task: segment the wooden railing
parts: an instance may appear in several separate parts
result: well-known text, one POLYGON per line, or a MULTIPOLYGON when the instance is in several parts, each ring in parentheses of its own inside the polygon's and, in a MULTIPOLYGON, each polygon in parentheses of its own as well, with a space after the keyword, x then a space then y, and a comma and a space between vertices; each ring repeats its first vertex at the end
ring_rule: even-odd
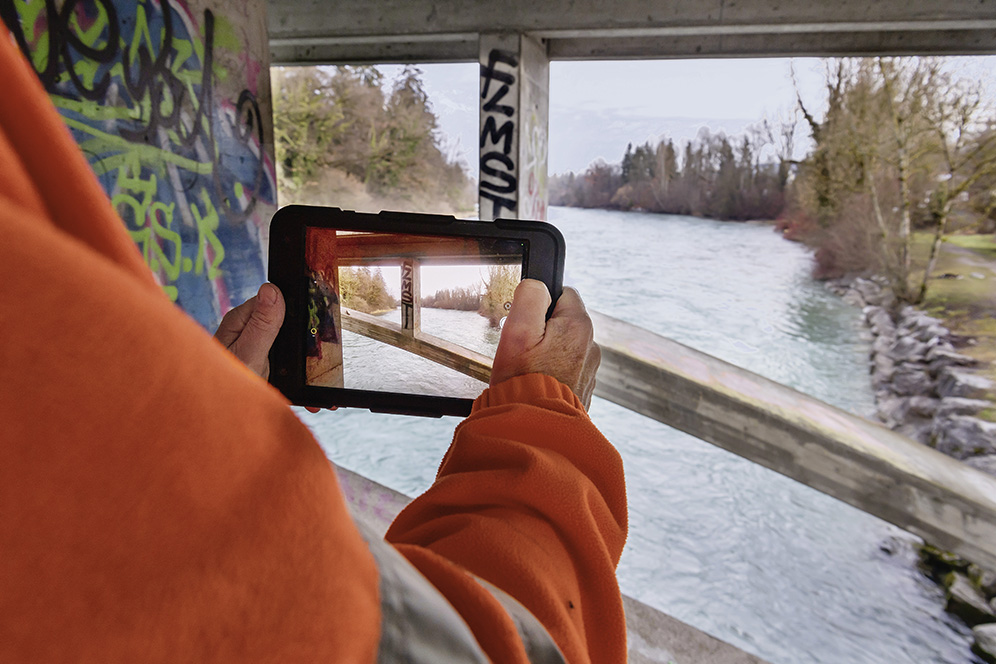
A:
POLYGON ((751 460, 850 504, 989 569, 996 569, 996 478, 895 433, 884 426, 846 412, 784 386, 631 324, 591 311, 602 359, 594 394, 751 460))
MULTIPOLYGON (((595 312, 590 312, 603 357, 594 394, 716 445, 841 500, 990 569, 996 569, 996 479, 875 423, 841 410, 779 384, 641 328, 595 312)), ((407 350, 485 382, 490 378, 491 359, 447 341, 345 308, 342 315, 343 328, 407 350)))
POLYGON ((490 379, 492 359, 451 342, 416 330, 409 331, 396 323, 344 307, 341 310, 342 329, 347 330, 408 351, 486 383, 490 379))

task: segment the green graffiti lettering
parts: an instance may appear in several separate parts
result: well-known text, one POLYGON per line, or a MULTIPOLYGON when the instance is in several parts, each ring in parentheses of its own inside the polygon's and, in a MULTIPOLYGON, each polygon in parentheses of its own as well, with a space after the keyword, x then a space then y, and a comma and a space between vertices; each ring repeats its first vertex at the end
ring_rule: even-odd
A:
POLYGON ((48 61, 50 37, 49 30, 39 25, 41 17, 46 13, 46 3, 32 0, 14 0, 14 6, 21 23, 22 29, 33 46, 31 53, 31 60, 33 68, 37 71, 44 71, 48 66, 48 61))
MULTIPOLYGON (((171 300, 190 306, 180 284, 194 283, 194 274, 213 280, 224 274, 225 247, 218 235, 240 242, 240 224, 250 219, 261 191, 273 191, 262 156, 253 165, 257 172, 245 175, 245 160, 263 152, 264 136, 261 113, 250 85, 239 84, 247 39, 240 26, 206 8, 196 17, 182 0, 102 0, 76 3, 63 0, 0 0, 5 21, 13 8, 17 18, 8 35, 25 54, 110 196, 112 204, 144 259, 171 300), (234 88, 240 90, 235 97, 221 99, 234 88), (219 91, 218 81, 228 82, 219 91)), ((256 63, 246 60, 250 80, 256 75, 256 63)))
MULTIPOLYGON (((155 262, 162 267, 167 277, 168 281, 172 282, 179 278, 182 258, 182 240, 179 234, 171 229, 174 215, 175 203, 165 204, 157 201, 149 207, 149 216, 152 226, 152 230, 156 237, 173 245, 173 259, 171 263, 166 252, 158 242, 154 243, 154 250, 156 254, 155 262), (159 223, 160 215, 162 215, 163 223, 159 223)), ((155 269, 150 262, 150 268, 155 269)))
POLYGON ((144 260, 154 273, 164 275, 164 290, 174 302, 178 295, 177 289, 169 284, 179 278, 182 258, 182 237, 171 229, 174 216, 175 203, 166 204, 154 200, 158 187, 158 180, 155 174, 143 177, 141 164, 135 156, 124 155, 118 173, 112 203, 124 222, 132 239, 139 248, 144 260), (167 246, 172 246, 172 252, 167 251, 167 246))
POLYGON ((219 216, 206 190, 202 188, 200 193, 204 208, 203 216, 196 205, 191 204, 191 210, 195 218, 198 231, 198 250, 194 266, 195 273, 200 274, 204 271, 205 261, 208 257, 209 245, 214 254, 207 267, 207 278, 214 279, 222 273, 218 268, 223 260, 225 253, 223 246, 216 234, 219 224, 219 216))
MULTIPOLYGON (((81 43, 87 44, 88 48, 101 49, 107 47, 107 42, 99 43, 102 35, 109 27, 109 18, 105 9, 99 2, 94 5, 99 9, 99 13, 88 28, 83 28, 79 22, 79 14, 74 11, 68 23, 68 29, 74 32, 81 43)), ((86 58, 79 58, 72 63, 73 70, 86 87, 93 88, 99 69, 99 63, 86 58)))
MULTIPOLYGON (((145 163, 153 164, 161 162, 175 165, 198 174, 213 174, 213 162, 199 162, 153 146, 131 142, 124 138, 98 130, 85 123, 77 121, 71 118, 63 118, 65 123, 69 126, 91 135, 94 138, 87 142, 90 149, 94 151, 106 152, 123 151, 138 157, 145 163)), ((94 170, 101 174, 112 170, 105 167, 101 168, 97 162, 92 164, 94 170)))

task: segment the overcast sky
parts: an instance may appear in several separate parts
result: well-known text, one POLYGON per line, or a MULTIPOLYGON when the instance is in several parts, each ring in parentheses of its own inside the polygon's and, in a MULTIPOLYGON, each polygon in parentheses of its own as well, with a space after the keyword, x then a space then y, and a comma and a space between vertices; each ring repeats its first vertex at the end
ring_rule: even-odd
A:
MULTIPOLYGON (((822 60, 811 58, 791 59, 741 59, 569 62, 551 62, 549 172, 584 171, 595 158, 618 164, 628 143, 657 142, 664 134, 679 143, 694 137, 702 126, 734 136, 765 117, 775 120, 790 113, 796 101, 789 66, 794 66, 801 95, 814 111, 822 112, 824 104, 822 60)), ((472 166, 477 161, 479 70, 477 63, 422 65, 426 90, 439 122, 444 149, 472 166)), ((996 91, 996 57, 956 58, 956 66, 974 78, 986 78, 991 92, 996 91)), ((393 78, 401 67, 383 66, 387 79, 393 78)), ((808 133, 801 126, 798 132, 801 145, 808 133)))

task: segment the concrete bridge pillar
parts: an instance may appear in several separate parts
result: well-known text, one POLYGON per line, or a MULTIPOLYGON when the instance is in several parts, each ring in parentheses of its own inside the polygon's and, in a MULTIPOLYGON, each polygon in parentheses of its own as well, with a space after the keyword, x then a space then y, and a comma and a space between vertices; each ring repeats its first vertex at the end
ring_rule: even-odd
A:
POLYGON ((549 63, 545 43, 523 34, 481 34, 480 41, 480 139, 479 217, 483 219, 510 218, 546 220, 548 202, 547 171, 549 90, 549 63))

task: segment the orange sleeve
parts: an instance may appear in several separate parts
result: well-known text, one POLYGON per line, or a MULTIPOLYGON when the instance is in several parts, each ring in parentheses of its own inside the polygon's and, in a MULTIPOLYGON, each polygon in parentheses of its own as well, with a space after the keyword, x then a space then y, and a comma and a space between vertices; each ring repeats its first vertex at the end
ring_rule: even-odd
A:
POLYGON ((488 389, 475 403, 472 414, 459 426, 433 485, 398 516, 387 534, 387 538, 421 570, 462 613, 493 661, 522 661, 512 642, 494 637, 493 602, 467 572, 488 581, 516 598, 542 622, 570 662, 624 662, 626 658, 625 619, 615 571, 626 537, 627 519, 622 462, 617 452, 597 430, 570 389, 549 377, 536 374, 518 377, 488 389))
POLYGON ((349 517, 332 468, 322 451, 279 394, 243 366, 163 296, 32 73, 0 29, 0 355, 0 662, 51 661, 109 662, 200 661, 374 661, 380 632, 377 573, 370 553, 349 517))
POLYGON ((66 235, 77 239, 130 271, 133 279, 155 286, 155 280, 113 209, 76 143, 33 72, 10 38, 6 27, 0 22, 0 113, 0 122, 7 148, 17 156, 17 168, 4 162, 3 179, 15 170, 23 173, 6 187, 0 186, 0 194, 5 190, 17 200, 30 202, 35 210, 43 210, 46 221, 57 226, 66 235), (13 192, 14 186, 26 188, 23 193, 13 192))

